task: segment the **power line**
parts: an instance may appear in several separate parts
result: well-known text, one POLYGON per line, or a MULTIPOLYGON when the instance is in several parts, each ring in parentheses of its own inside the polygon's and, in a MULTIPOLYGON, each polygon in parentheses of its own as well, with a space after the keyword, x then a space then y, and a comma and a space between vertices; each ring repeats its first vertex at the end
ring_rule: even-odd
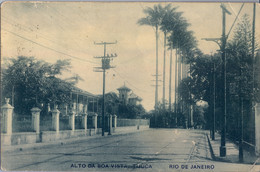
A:
POLYGON ((37 45, 50 50, 63 55, 76 59, 82 61, 94 64, 99 64, 95 62, 94 62, 84 59, 82 59, 78 57, 70 55, 60 51, 54 49, 39 43, 24 37, 18 34, 11 31, 5 30, 7 29, 2 28, 2 30, 7 31, 5 32, 11 33, 11 34, 21 38, 37 45))
MULTIPOLYGON (((235 19, 226 37, 228 38, 229 35, 231 31, 232 30, 235 23, 238 18, 239 15, 241 11, 244 6, 244 2, 241 6, 239 11, 238 14, 237 14, 235 19)), ((234 11, 234 10, 233 9, 233 11, 234 11)))
MULTIPOLYGON (((40 35, 39 37, 44 39, 48 41, 53 43, 54 44, 59 46, 60 47, 64 48, 62 44, 61 46, 61 43, 51 39, 50 40, 50 36, 48 36, 39 32, 39 26, 31 25, 31 27, 25 25, 20 23, 16 22, 13 20, 5 16, 2 16, 4 21, 15 27, 16 27, 21 30, 21 29, 31 34, 33 32, 35 32, 36 35, 34 36, 38 37, 38 35, 40 35)), ((84 53, 88 53, 84 51, 83 50, 85 49, 80 46, 79 45, 77 42, 73 41, 75 44, 76 45, 80 48, 82 48, 79 50, 83 52, 84 53)), ((59 26, 62 30, 64 33, 64 29, 60 26, 59 26)), ((73 49, 72 50, 76 51, 78 50, 73 49)), ((51 37, 51 38, 55 38, 56 37, 51 37)), ((74 38, 73 40, 75 40, 74 38)))
POLYGON ((149 92, 149 91, 141 89, 137 87, 133 84, 129 82, 129 81, 125 79, 126 78, 120 75, 122 74, 118 74, 120 73, 113 68, 112 70, 115 71, 122 80, 127 82, 127 83, 136 89, 141 91, 144 92, 149 92))
MULTIPOLYGON (((17 29, 21 29, 31 34, 33 31, 34 33, 34 29, 33 29, 29 27, 26 28, 26 27, 19 23, 15 22, 13 22, 13 23, 6 19, 4 19, 5 21, 6 22, 13 26, 19 28, 17 29)), ((36 38, 38 34, 43 36, 38 36, 40 37, 57 45, 63 48, 64 48, 64 47, 55 41, 45 37, 47 36, 41 33, 37 32, 36 34, 36 38)), ((35 25, 34 27, 36 27, 35 25)))

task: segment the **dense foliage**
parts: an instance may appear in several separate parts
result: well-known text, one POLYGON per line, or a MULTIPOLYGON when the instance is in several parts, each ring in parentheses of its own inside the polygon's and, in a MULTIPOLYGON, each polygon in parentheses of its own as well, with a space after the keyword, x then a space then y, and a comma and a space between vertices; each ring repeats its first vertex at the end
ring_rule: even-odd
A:
MULTIPOLYGON (((243 115, 244 128, 244 132, 250 133, 254 133, 254 128, 252 124, 254 119, 252 111, 253 109, 254 101, 259 101, 259 86, 258 75, 259 67, 253 59, 252 50, 252 35, 251 31, 252 27, 249 19, 247 15, 245 15, 237 26, 232 39, 227 43, 226 54, 227 96, 227 133, 235 139, 239 139, 239 134, 237 129, 239 127, 239 122, 241 119, 241 115, 243 115), (254 78, 253 75, 253 68, 254 70, 254 78)), ((219 130, 221 126, 221 120, 223 104, 223 83, 221 71, 223 62, 220 53, 213 54, 210 56, 198 53, 192 58, 188 59, 190 66, 190 76, 182 81, 179 86, 179 93, 181 96, 183 101, 188 104, 194 104, 201 99, 209 104, 209 108, 205 111, 204 118, 206 121, 206 128, 211 127, 212 123, 213 89, 215 84, 215 98, 216 126, 219 130)), ((244 135, 245 139, 250 142, 253 142, 253 138, 249 135, 244 135)), ((255 47, 257 51, 257 46, 255 46, 255 47)))
POLYGON ((6 67, 2 69, 2 99, 5 97, 13 98, 14 102, 10 102, 15 106, 15 112, 19 114, 29 114, 31 108, 35 106, 41 106, 42 103, 55 103, 68 102, 70 99, 69 93, 72 88, 73 84, 65 81, 59 78, 63 71, 69 70, 70 66, 70 62, 66 60, 59 60, 54 64, 50 64, 44 61, 37 60, 33 57, 28 57, 20 56, 17 58, 10 58, 8 62, 6 63, 6 67))

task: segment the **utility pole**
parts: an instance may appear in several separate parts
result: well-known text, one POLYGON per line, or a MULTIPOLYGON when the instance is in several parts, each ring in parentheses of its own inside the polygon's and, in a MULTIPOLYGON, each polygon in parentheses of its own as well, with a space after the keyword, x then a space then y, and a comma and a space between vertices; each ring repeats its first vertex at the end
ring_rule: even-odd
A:
POLYGON ((212 140, 215 140, 215 124, 216 126, 215 121, 215 116, 216 116, 215 114, 216 110, 215 112, 216 104, 216 81, 215 66, 215 61, 213 61, 213 127, 212 131, 213 129, 212 136, 212 140))
POLYGON ((222 34, 221 38, 204 38, 201 40, 212 41, 216 43, 220 46, 222 61, 222 90, 223 95, 222 98, 223 98, 222 105, 222 114, 223 112, 222 121, 221 142, 220 151, 220 156, 222 157, 226 156, 226 145, 225 147, 226 141, 226 120, 227 110, 226 91, 226 52, 225 50, 226 46, 227 36, 225 32, 226 26, 226 13, 230 15, 232 14, 226 9, 226 8, 224 4, 219 5, 222 9, 222 34))
POLYGON ((226 13, 230 15, 232 14, 225 8, 224 4, 221 4, 222 12, 222 30, 221 45, 221 49, 222 65, 222 70, 223 82, 222 80, 223 88, 223 113, 222 124, 221 141, 220 152, 220 156, 222 157, 226 156, 226 124, 227 108, 226 91, 226 50, 225 52, 226 45, 226 41, 227 39, 225 31, 226 27, 226 13))
POLYGON ((242 90, 242 60, 240 60, 240 64, 239 75, 240 75, 239 82, 239 104, 240 116, 239 125, 240 129, 239 146, 239 162, 243 162, 243 98, 242 93, 243 95, 242 90))
MULTIPOLYGON (((193 105, 192 100, 192 94, 191 96, 192 92, 192 87, 190 83, 189 90, 189 98, 190 102, 189 109, 189 118, 188 125, 190 129, 192 126, 192 103, 193 105)), ((191 63, 190 61, 189 68, 189 74, 191 78, 191 71, 192 65, 191 67, 191 63)))
MULTIPOLYGON (((117 42, 118 41, 114 42, 106 42, 96 43, 94 42, 95 45, 103 45, 104 47, 104 56, 93 57, 96 58, 100 58, 102 63, 102 66, 100 67, 95 67, 95 72, 103 72, 103 91, 102 108, 102 136, 104 136, 105 130, 105 74, 106 70, 109 70, 110 68, 114 68, 114 67, 110 65, 110 61, 113 60, 114 57, 117 57, 117 54, 111 54, 110 57, 108 53, 106 56, 106 45, 112 44, 116 44, 117 42)), ((109 135, 111 135, 110 126, 109 128, 109 135)))
POLYGON ((158 41, 159 37, 158 30, 158 25, 156 25, 156 76, 155 74, 156 78, 155 93, 155 111, 159 110, 158 109, 158 41))
MULTIPOLYGON (((255 19, 256 7, 256 3, 254 3, 253 6, 253 16, 252 31, 252 62, 253 60, 252 67, 252 71, 253 75, 252 73, 253 87, 253 91, 252 89, 253 93, 253 96, 254 96, 255 85, 254 81, 255 77, 254 75, 255 75, 254 67, 256 66, 254 66, 255 60, 254 54, 255 48, 255 19)), ((254 97, 253 97, 253 101, 255 101, 254 97)))
MULTIPOLYGON (((155 110, 154 123, 155 127, 158 127, 158 121, 157 120, 159 112, 158 114, 158 104, 155 104, 154 108, 155 110), (155 123, 157 122, 157 124, 155 123)), ((158 80, 158 76, 161 76, 157 74, 154 75, 151 75, 157 79, 155 80, 151 80, 154 81, 155 81, 155 85, 150 85, 158 89, 159 86, 161 86, 157 83, 162 80, 158 80)))
MULTIPOLYGON (((162 85, 157 84, 159 83, 157 82, 161 82, 163 81, 158 78, 158 77, 162 75, 156 74, 155 75, 151 75, 156 78, 155 80, 151 80, 151 81, 155 81, 155 84, 154 85, 150 85, 156 88, 157 88, 162 85)), ((155 111, 159 110, 158 109, 158 102, 157 105, 157 109, 155 105, 155 111)))
POLYGON ((211 52, 212 67, 212 71, 211 75, 212 73, 211 80, 212 78, 211 86, 212 94, 211 98, 212 106, 211 108, 212 112, 212 140, 215 140, 215 93, 216 95, 215 88, 216 90, 215 85, 215 62, 213 58, 212 54, 211 52))

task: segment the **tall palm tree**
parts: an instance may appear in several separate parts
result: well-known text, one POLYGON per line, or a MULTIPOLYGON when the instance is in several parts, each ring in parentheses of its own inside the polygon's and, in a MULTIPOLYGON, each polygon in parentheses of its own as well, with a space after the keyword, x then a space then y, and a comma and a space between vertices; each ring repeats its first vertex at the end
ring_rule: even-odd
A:
POLYGON ((157 110, 158 106, 158 29, 161 23, 165 12, 164 13, 164 9, 159 3, 158 5, 154 5, 154 7, 153 8, 149 7, 145 8, 143 12, 147 15, 147 16, 138 20, 138 24, 141 25, 146 25, 150 26, 155 27, 156 41, 156 78, 155 95, 155 110, 157 110))
MULTIPOLYGON (((174 29, 169 38, 169 41, 171 41, 173 45, 173 46, 176 50, 176 54, 175 69, 175 107, 175 115, 177 115, 177 87, 180 76, 180 65, 176 65, 178 64, 178 58, 180 50, 184 49, 184 45, 187 40, 184 39, 185 35, 187 31, 187 28, 189 25, 185 19, 180 16, 178 22, 175 24, 174 29)), ((175 122, 177 125, 177 116, 175 116, 175 122)))
POLYGON ((160 29, 161 29, 164 34, 164 53, 163 70, 163 96, 162 101, 163 105, 163 109, 165 109, 165 69, 166 53, 167 37, 167 33, 172 32, 170 31, 175 30, 175 27, 179 21, 178 21, 182 13, 178 12, 176 12, 177 7, 172 8, 170 4, 169 4, 164 7, 164 11, 165 11, 163 19, 161 25, 160 29))

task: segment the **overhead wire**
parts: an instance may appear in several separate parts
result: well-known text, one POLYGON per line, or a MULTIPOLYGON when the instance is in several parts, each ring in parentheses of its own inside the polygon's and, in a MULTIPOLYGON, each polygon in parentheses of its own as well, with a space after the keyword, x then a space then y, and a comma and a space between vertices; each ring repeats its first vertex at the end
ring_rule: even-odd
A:
POLYGON ((236 22, 241 11, 244 6, 245 3, 242 4, 238 13, 237 14, 236 13, 233 8, 230 4, 229 2, 229 4, 230 6, 233 11, 236 15, 236 18, 235 19, 227 35, 227 39, 229 35, 234 26, 235 22, 236 22))
POLYGON ((74 56, 68 54, 57 50, 49 47, 40 43, 34 41, 24 37, 18 34, 11 31, 9 31, 4 28, 1 29, 11 34, 21 38, 25 40, 35 44, 37 45, 45 48, 55 52, 69 57, 82 61, 94 64, 100 64, 89 60, 84 59, 74 56))
POLYGON ((149 91, 141 89, 137 87, 133 84, 127 80, 122 76, 121 75, 120 73, 113 68, 111 69, 116 72, 121 79, 126 82, 133 87, 138 90, 145 92, 149 92, 149 91))
MULTIPOLYGON (((9 20, 4 19, 4 22, 6 22, 11 25, 18 28, 19 29, 20 29, 26 32, 31 34, 31 33, 35 31, 29 27, 27 28, 21 24, 16 22, 9 22, 9 20)), ((45 37, 47 36, 39 32, 37 32, 36 35, 37 38, 39 34, 40 35, 42 36, 39 36, 39 37, 55 44, 63 48, 64 48, 61 44, 56 42, 56 41, 53 40, 45 37)))

